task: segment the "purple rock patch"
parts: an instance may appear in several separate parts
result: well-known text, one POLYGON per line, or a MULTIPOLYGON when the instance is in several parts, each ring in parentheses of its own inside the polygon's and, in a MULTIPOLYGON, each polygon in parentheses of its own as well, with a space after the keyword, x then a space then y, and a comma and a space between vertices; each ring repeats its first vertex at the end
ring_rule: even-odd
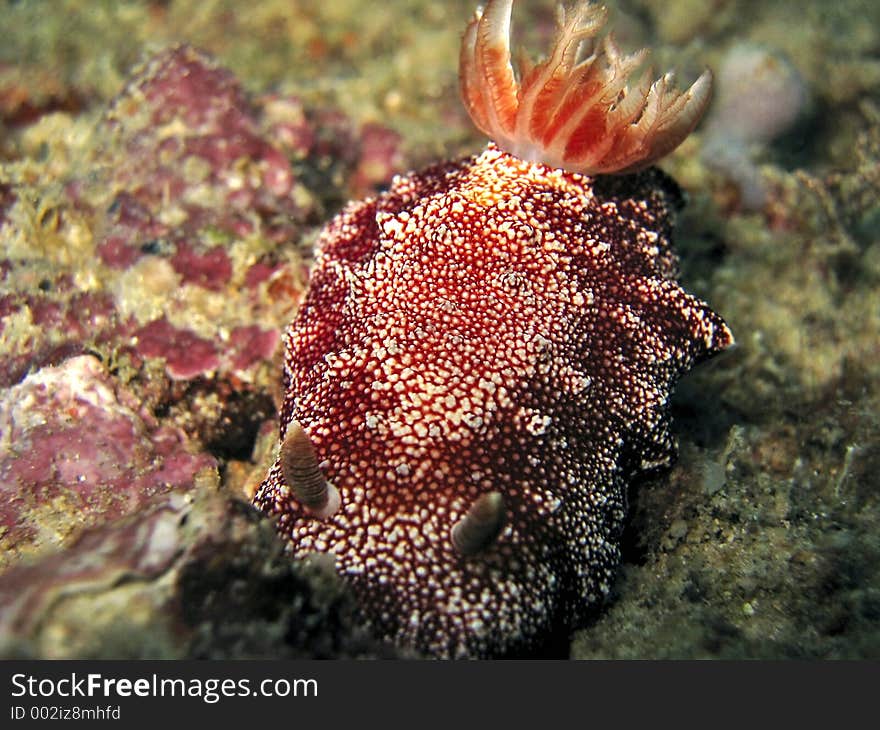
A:
POLYGON ((67 360, 57 367, 45 367, 0 394, 0 523, 5 529, 3 541, 10 549, 30 541, 47 538, 53 543, 78 526, 103 522, 139 510, 152 496, 176 488, 190 488, 198 470, 216 465, 211 455, 192 453, 187 439, 181 431, 159 423, 139 403, 133 394, 113 381, 102 364, 94 356, 82 355, 67 360))

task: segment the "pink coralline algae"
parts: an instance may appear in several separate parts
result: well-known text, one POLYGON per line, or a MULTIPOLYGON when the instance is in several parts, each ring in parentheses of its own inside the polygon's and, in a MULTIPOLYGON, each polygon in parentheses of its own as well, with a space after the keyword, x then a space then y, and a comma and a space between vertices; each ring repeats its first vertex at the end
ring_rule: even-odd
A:
MULTIPOLYGON (((240 306, 228 308, 225 321, 199 315, 203 292, 222 294, 245 289, 253 279, 247 269, 258 264, 241 254, 235 261, 230 246, 241 239, 278 241, 294 239, 309 211, 295 201, 293 169, 286 153, 271 141, 273 120, 264 118, 264 110, 250 100, 233 74, 205 54, 187 46, 177 46, 149 58, 136 71, 105 114, 98 131, 105 137, 97 155, 95 174, 113 194, 102 211, 98 195, 85 184, 72 186, 71 193, 79 207, 93 206, 98 219, 96 252, 102 263, 122 275, 136 265, 147 265, 159 278, 176 275, 176 282, 187 289, 162 312, 154 311, 154 319, 126 324, 126 332, 137 356, 163 358, 171 379, 188 380, 228 371, 238 372, 270 360, 280 332, 276 326, 257 328, 249 322, 268 320, 264 309, 273 305, 264 298, 239 294, 240 306), (190 319, 202 322, 198 333, 186 325, 190 319), (149 267, 150 261, 169 265, 149 267)), ((273 273, 284 268, 280 262, 261 263, 273 273)), ((124 291, 123 296, 136 300, 138 295, 124 291)), ((151 295, 146 282, 144 296, 151 295)))
POLYGON ((292 159, 309 168, 306 158, 348 155, 349 187, 361 190, 391 178, 391 163, 397 160, 396 136, 378 125, 366 126, 358 139, 348 119, 335 110, 306 111, 297 98, 276 96, 252 102, 234 75, 206 54, 188 46, 176 46, 151 57, 139 66, 105 114, 99 129, 105 140, 97 156, 95 174, 113 194, 102 210, 94 192, 85 184, 70 186, 77 205, 97 207, 97 254, 103 264, 119 273, 154 260, 166 261, 188 293, 150 321, 139 321, 131 328, 135 351, 141 356, 165 358, 167 373, 175 380, 193 379, 229 369, 238 372, 270 359, 280 334, 277 325, 257 329, 250 322, 270 319, 259 309, 273 306, 274 296, 248 296, 242 293, 275 275, 298 278, 298 272, 285 272, 268 245, 263 262, 242 255, 243 241, 274 244, 295 239, 313 212, 315 193, 297 186, 292 159), (200 290, 218 294, 236 292, 240 306, 228 306, 226 322, 199 312, 190 318, 186 309, 200 301, 200 290), (319 121, 332 118, 333 139, 321 141, 310 114, 319 121), (199 332, 191 331, 185 324, 189 318, 202 322, 199 332), (239 241, 238 257, 230 250, 239 241))
POLYGON ((5 549, 14 550, 34 540, 55 540, 64 537, 48 526, 58 523, 54 515, 74 515, 70 527, 97 524, 138 510, 154 496, 172 489, 191 487, 198 470, 215 467, 214 459, 206 454, 195 454, 183 432, 158 423, 131 392, 115 383, 97 359, 88 354, 68 359, 58 367, 44 367, 0 395, 0 521, 5 549))
POLYGON ((670 240, 673 219, 682 199, 673 181, 653 168, 631 176, 595 177, 555 167, 573 159, 577 169, 593 172, 642 168, 680 142, 704 110, 710 82, 707 74, 685 95, 671 92, 668 77, 628 89, 625 76, 632 65, 610 41, 589 55, 605 15, 589 3, 564 15, 550 61, 522 70, 527 82, 518 88, 506 44, 511 2, 491 2, 469 27, 462 46, 463 97, 478 125, 514 151, 527 150, 529 162, 490 143, 484 153, 395 179, 387 193, 348 206, 320 235, 307 298, 287 331, 280 453, 254 498, 257 506, 274 516, 294 555, 329 554, 358 597, 364 618, 380 636, 438 657, 510 656, 537 650, 557 631, 573 629, 607 595, 619 559, 627 483, 634 475, 670 464, 675 451, 667 406, 673 383, 696 363, 728 347, 734 339, 722 318, 676 283, 677 264, 670 240), (586 44, 586 60, 576 57, 580 44, 586 44))
POLYGON ((160 357, 164 359, 166 369, 171 378, 178 380, 188 380, 221 368, 234 371, 245 371, 259 362, 270 359, 274 353, 278 343, 278 335, 275 331, 262 329, 256 325, 238 327, 231 331, 225 341, 216 343, 199 336, 191 330, 173 327, 166 319, 155 320, 134 334, 135 352, 144 357, 160 357))
POLYGON ((213 291, 221 291, 231 278, 232 272, 232 264, 225 250, 221 247, 213 247, 202 253, 197 253, 189 243, 182 242, 177 245, 177 250, 171 261, 173 268, 180 274, 182 283, 191 283, 213 291))
POLYGON ((272 406, 265 379, 277 354, 282 330, 303 295, 306 267, 295 246, 328 199, 339 200, 339 187, 374 184, 387 175, 395 143, 376 127, 360 144, 356 127, 341 112, 332 113, 348 134, 321 140, 313 120, 329 110, 308 108, 294 97, 249 95, 233 74, 208 55, 186 45, 163 49, 138 65, 110 105, 87 119, 61 115, 17 137, 24 159, 3 162, 0 188, 0 486, 3 491, 0 562, 63 541, 82 527, 140 510, 158 492, 193 489, 195 475, 216 466, 211 453, 234 461, 250 457, 254 435, 272 406), (343 148, 348 156, 338 181, 331 183, 319 173, 343 148), (43 144, 64 154, 23 154, 43 144))
POLYGON ((27 243, 0 261, 0 331, 5 347, 0 349, 0 386, 12 385, 37 368, 95 348, 131 356, 135 368, 147 357, 164 359, 168 375, 175 380, 245 375, 251 383, 258 366, 271 360, 281 329, 301 293, 301 263, 293 256, 278 255, 276 243, 295 240, 310 211, 310 192, 293 189, 295 178, 287 153, 271 141, 275 123, 258 103, 252 103, 235 77, 207 55, 184 45, 164 50, 141 64, 98 121, 61 187, 13 175, 0 186, 0 226, 5 236, 27 243), (40 200, 53 214, 43 228, 29 231, 32 200, 40 200), (283 306, 266 293, 273 287, 295 290, 283 306), (51 263, 31 257, 41 247, 47 249, 51 263))
POLYGON ((384 126, 374 123, 365 123, 360 131, 360 153, 352 178, 351 188, 354 195, 361 195, 375 192, 376 185, 389 180, 401 165, 400 135, 384 126))
MULTIPOLYGON (((10 286, 10 293, 0 295, 0 337, 4 338, 5 351, 0 351, 0 387, 8 387, 18 382, 31 370, 49 364, 56 364, 73 355, 78 355, 85 351, 87 342, 94 346, 110 342, 119 336, 120 328, 111 296, 104 293, 77 291, 67 275, 45 278, 43 282, 50 291, 15 292, 10 286), (31 326, 28 335, 20 338, 5 335, 12 329, 14 320, 26 320, 31 326)), ((3 271, 4 265, 0 262, 0 285, 5 285, 16 268, 12 263, 6 262, 7 272, 3 271)))
POLYGON ((136 351, 144 357, 164 357, 167 371, 172 378, 186 380, 214 370, 220 365, 220 357, 213 342, 199 336, 190 330, 176 328, 163 318, 152 322, 139 330, 135 335, 136 351))
POLYGON ((235 232, 257 211, 270 211, 296 219, 301 213, 290 196, 294 178, 289 160, 263 134, 258 115, 234 75, 206 55, 188 46, 180 46, 151 57, 134 75, 107 113, 106 125, 108 136, 118 136, 131 163, 113 171, 114 178, 130 187, 132 196, 153 217, 173 203, 180 205, 182 220, 174 223, 176 233, 190 233, 208 222, 225 231, 235 232))

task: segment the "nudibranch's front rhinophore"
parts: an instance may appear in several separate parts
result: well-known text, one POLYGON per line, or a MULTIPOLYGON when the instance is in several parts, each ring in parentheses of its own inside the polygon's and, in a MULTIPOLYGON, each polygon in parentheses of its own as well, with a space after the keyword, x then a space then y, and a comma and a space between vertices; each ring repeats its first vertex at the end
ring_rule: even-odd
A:
MULTIPOLYGON (((640 472, 671 463, 675 447, 669 431, 668 400, 672 386, 693 364, 730 346, 733 337, 722 318, 679 286, 669 234, 681 198, 673 181, 655 169, 628 176, 597 178, 555 168, 557 152, 532 132, 555 125, 515 126, 564 112, 571 117, 597 116, 588 133, 611 136, 591 141, 606 151, 578 156, 605 169, 642 166, 681 138, 704 106, 705 87, 670 102, 664 84, 628 93, 614 45, 606 42, 609 69, 554 87, 555 69, 570 69, 576 40, 598 28, 604 14, 588 4, 564 21, 551 66, 539 65, 527 73, 549 79, 510 95, 493 44, 510 2, 489 2, 483 16, 465 34, 462 73, 466 101, 509 138, 500 142, 529 146, 541 161, 526 161, 491 144, 481 155, 396 178, 387 193, 348 206, 321 234, 307 298, 287 332, 280 456, 255 495, 255 504, 274 516, 294 555, 329 553, 357 595, 365 618, 381 636, 442 658, 512 655, 538 648, 553 632, 577 626, 607 593, 617 564, 627 481, 640 472), (522 121, 513 102, 531 105, 522 121)), ((582 135, 580 151, 592 147, 582 135)))

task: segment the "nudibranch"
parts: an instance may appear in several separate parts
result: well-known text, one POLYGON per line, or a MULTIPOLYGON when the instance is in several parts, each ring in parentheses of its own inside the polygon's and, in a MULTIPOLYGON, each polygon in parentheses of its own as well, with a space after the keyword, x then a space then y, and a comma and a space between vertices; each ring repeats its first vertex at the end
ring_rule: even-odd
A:
POLYGON ((508 44, 512 0, 491 0, 469 25, 463 39, 460 72, 463 98, 474 122, 493 139, 481 154, 396 178, 384 194, 348 205, 320 234, 306 299, 286 334, 279 455, 253 499, 275 522, 296 557, 328 553, 359 601, 364 618, 380 637, 436 657, 514 656, 532 652, 556 632, 576 628, 608 593, 619 557, 627 484, 634 475, 671 463, 675 448, 667 414, 671 387, 693 364, 727 348, 734 339, 723 319, 679 285, 670 234, 681 197, 673 181, 650 164, 684 140, 706 108, 712 80, 707 72, 683 95, 671 89, 670 77, 627 83, 645 54, 622 56, 610 36, 595 44, 606 12, 589 1, 560 16, 558 34, 548 60, 513 71, 508 44))

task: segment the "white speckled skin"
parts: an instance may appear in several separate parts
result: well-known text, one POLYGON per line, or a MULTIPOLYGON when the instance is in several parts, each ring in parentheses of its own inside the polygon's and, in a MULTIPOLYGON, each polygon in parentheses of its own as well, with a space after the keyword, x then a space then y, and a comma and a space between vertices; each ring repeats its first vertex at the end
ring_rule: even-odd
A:
POLYGON ((307 300, 286 334, 285 385, 281 435, 295 418, 311 437, 326 478, 338 489, 342 505, 333 516, 319 520, 295 502, 276 462, 258 491, 254 503, 279 518, 278 526, 297 557, 316 551, 335 554, 337 570, 353 585, 366 618, 381 636, 440 658, 515 655, 541 644, 551 632, 574 627, 608 591, 619 556, 618 540, 625 513, 625 485, 635 472, 670 462, 675 450, 668 430, 667 401, 673 383, 696 362, 730 346, 733 337, 721 318, 678 286, 669 236, 678 196, 674 183, 654 169, 631 177, 595 179, 516 159, 491 145, 482 155, 396 179, 387 194, 348 206, 321 234, 307 300), (484 551, 467 558, 454 551, 449 532, 479 495, 495 490, 502 492, 508 520, 498 539, 484 551))

